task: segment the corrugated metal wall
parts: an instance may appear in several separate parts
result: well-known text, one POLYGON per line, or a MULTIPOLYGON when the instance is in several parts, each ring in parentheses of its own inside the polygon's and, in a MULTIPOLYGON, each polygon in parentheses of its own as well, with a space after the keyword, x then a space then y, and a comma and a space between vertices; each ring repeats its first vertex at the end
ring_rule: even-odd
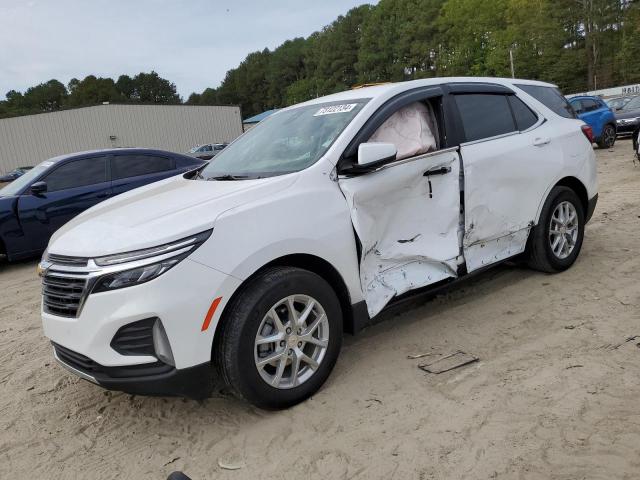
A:
POLYGON ((157 148, 177 152, 185 152, 197 144, 230 142, 242 133, 242 125, 239 107, 170 105, 125 105, 109 104, 63 111, 4 119, 0 119, 0 173, 9 171, 16 167, 33 165, 57 155, 92 149, 120 147, 140 147, 157 148))

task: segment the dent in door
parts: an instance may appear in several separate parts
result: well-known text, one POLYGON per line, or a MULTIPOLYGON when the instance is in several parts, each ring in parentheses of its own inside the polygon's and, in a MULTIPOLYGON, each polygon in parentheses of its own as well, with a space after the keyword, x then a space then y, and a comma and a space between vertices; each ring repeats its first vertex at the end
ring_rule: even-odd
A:
POLYGON ((431 154, 372 173, 350 178, 340 178, 339 184, 348 202, 353 225, 362 245, 360 264, 360 282, 369 315, 373 316, 380 312, 393 297, 457 275, 457 260, 460 252, 458 232, 460 227, 459 157, 455 150, 431 154), (440 168, 451 169, 449 173, 425 178, 424 172, 440 168))

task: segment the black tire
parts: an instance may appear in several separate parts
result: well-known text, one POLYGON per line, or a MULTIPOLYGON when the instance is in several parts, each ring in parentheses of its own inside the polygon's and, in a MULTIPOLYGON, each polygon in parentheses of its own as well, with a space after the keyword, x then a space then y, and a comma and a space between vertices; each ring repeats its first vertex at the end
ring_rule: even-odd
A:
POLYGON ((529 255, 528 262, 529 267, 536 270, 549 273, 555 273, 563 271, 572 266, 580 252, 584 237, 584 206, 575 192, 567 187, 554 187, 546 200, 541 213, 539 223, 534 228, 530 236, 528 250, 529 255), (564 259, 560 258, 553 253, 549 239, 549 233, 552 214, 558 205, 565 201, 570 202, 575 209, 578 217, 578 235, 572 252, 564 259))
POLYGON ((292 406, 306 399, 318 391, 330 374, 337 360, 342 345, 343 321, 340 303, 334 290, 323 278, 309 271, 291 267, 275 267, 266 270, 251 280, 236 297, 225 314, 220 332, 214 346, 214 363, 221 377, 235 395, 261 408, 270 409, 280 409, 292 406), (261 376, 254 360, 255 339, 263 318, 276 303, 291 295, 307 295, 317 300, 325 311, 329 326, 329 336, 325 354, 314 374, 300 385, 287 389, 281 389, 270 386, 261 376))
POLYGON ((616 130, 614 126, 610 124, 604 126, 600 141, 599 139, 598 143, 599 148, 611 148, 614 146, 616 139, 616 130))

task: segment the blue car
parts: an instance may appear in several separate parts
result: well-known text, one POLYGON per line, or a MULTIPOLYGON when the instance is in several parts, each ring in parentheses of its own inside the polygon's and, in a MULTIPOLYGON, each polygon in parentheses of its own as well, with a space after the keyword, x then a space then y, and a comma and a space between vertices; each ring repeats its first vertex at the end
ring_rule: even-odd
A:
POLYGON ((608 105, 601 98, 592 96, 578 96, 570 99, 570 104, 579 118, 592 127, 594 139, 600 148, 611 148, 615 143, 617 133, 616 118, 614 113, 608 105))
POLYGON ((61 156, 44 161, 0 190, 0 254, 12 261, 39 255, 44 251, 52 234, 64 224, 83 211, 102 201, 119 194, 150 183, 198 168, 206 163, 199 159, 175 153, 149 149, 129 148, 91 151, 61 156))

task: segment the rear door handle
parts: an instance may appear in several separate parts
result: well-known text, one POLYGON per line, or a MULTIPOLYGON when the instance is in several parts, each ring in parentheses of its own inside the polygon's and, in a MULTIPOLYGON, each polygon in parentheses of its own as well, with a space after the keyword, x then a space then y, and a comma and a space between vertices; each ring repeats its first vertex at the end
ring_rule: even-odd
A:
POLYGON ((438 167, 424 172, 423 176, 427 177, 432 176, 439 175, 443 175, 451 172, 451 167, 438 167))
POLYGON ((545 138, 539 137, 534 139, 533 144, 535 146, 543 146, 548 144, 552 141, 551 140, 550 138, 545 138))

